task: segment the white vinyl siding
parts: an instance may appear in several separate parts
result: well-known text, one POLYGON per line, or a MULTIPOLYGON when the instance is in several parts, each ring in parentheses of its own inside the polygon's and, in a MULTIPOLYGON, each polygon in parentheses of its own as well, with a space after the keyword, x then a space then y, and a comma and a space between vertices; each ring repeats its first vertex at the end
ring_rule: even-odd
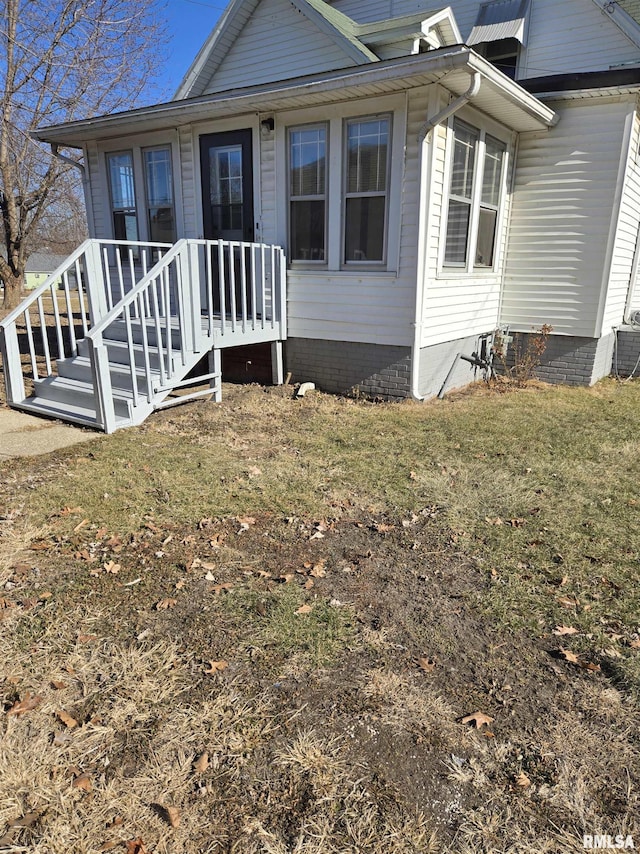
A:
POLYGON ((251 85, 256 85, 351 66, 355 64, 337 44, 306 17, 295 9, 288 0, 262 0, 207 85, 203 89, 205 94, 251 85))
POLYGON ((558 124, 547 134, 524 134, 520 137, 501 321, 517 330, 528 331, 549 323, 556 333, 591 337, 597 335, 598 316, 612 217, 617 216, 614 205, 628 104, 623 100, 590 100, 551 103, 561 116, 558 124))
MULTIPOLYGON (((607 69, 611 65, 634 62, 640 64, 640 51, 600 9, 590 0, 533 0, 530 11, 527 44, 519 63, 518 78, 545 76, 554 74, 607 69)), ((416 12, 415 0, 346 0, 338 0, 333 5, 340 11, 363 23, 416 12)), ((451 0, 446 5, 450 6, 464 40, 469 36, 475 24, 480 6, 480 0, 451 0)))
MULTIPOLYGON (((452 143, 452 130, 443 125, 435 129, 433 137, 433 162, 429 188, 429 220, 426 234, 422 310, 422 327, 421 346, 425 347, 484 333, 495 329, 498 322, 510 196, 506 191, 509 186, 512 166, 510 133, 477 112, 467 108, 458 114, 465 123, 484 130, 504 143, 507 149, 502 203, 498 214, 494 269, 478 267, 470 271, 442 266, 443 245, 446 229, 446 201, 448 197, 449 170, 448 165, 450 147, 452 143)), ((446 93, 442 92, 441 107, 446 103, 446 93)))
POLYGON ((278 242, 287 245, 287 203, 285 177, 286 127, 297 127, 309 121, 309 116, 328 121, 333 135, 329 142, 328 188, 330 211, 328 235, 329 270, 302 270, 295 267, 287 271, 288 293, 288 335, 292 337, 410 346, 413 339, 417 238, 417 206, 419 178, 417 168, 417 135, 426 105, 426 97, 422 98, 408 128, 405 122, 405 97, 373 99, 277 117, 279 158, 276 165, 278 177, 278 242), (393 155, 389 191, 388 259, 386 271, 340 270, 342 254, 341 200, 344 185, 342 171, 344 119, 392 114, 392 151, 401 153, 393 155), (406 146, 406 159, 403 165, 402 153, 406 146))
MULTIPOLYGON (((623 152, 623 163, 626 163, 626 171, 609 277, 609 284, 603 317, 602 334, 607 334, 613 326, 618 326, 623 322, 628 293, 633 273, 640 219, 640 125, 638 115, 634 112, 627 118, 632 124, 627 152, 623 152)), ((640 293, 636 282, 633 292, 632 309, 640 308, 640 293)))

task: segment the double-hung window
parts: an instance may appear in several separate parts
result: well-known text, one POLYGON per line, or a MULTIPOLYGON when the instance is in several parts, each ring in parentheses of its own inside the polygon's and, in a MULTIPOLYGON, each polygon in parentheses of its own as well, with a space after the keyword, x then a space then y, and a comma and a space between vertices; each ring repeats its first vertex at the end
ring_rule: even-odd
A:
POLYGON ((324 124, 289 129, 289 213, 290 253, 292 261, 318 262, 325 263, 326 257, 326 242, 327 128, 324 124))
POLYGON ((347 265, 355 263, 384 263, 386 255, 386 236, 387 226, 391 120, 389 116, 348 120, 346 124, 345 186, 344 201, 344 220, 345 244, 344 260, 347 265))
POLYGON ((147 213, 150 241, 155 242, 174 243, 176 239, 175 214, 172 172, 171 155, 171 147, 160 147, 143 150, 147 213))
POLYGON ((506 147, 504 143, 456 118, 453 124, 453 153, 451 167, 444 256, 444 266, 461 267, 466 269, 494 266, 505 161, 506 147))
POLYGON ((133 154, 132 150, 107 154, 107 162, 114 238, 118 240, 138 241, 138 229, 136 209, 136 199, 133 154))

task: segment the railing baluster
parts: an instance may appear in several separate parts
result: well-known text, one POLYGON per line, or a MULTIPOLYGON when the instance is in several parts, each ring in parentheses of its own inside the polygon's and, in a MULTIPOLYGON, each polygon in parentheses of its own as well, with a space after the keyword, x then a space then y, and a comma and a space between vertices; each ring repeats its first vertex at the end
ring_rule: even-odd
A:
POLYGON ((139 306, 141 329, 143 361, 147 391, 147 402, 150 403, 152 399, 153 393, 150 364, 148 336, 145 313, 145 294, 148 300, 148 290, 146 287, 143 292, 138 295, 137 299, 139 306))
POLYGON ((55 283, 52 283, 50 290, 52 300, 58 348, 58 359, 65 359, 65 350, 60 319, 55 283))
POLYGON ((67 315, 70 343, 70 355, 73 356, 77 355, 77 344, 75 332, 75 323, 71 299, 68 271, 63 272, 63 283, 65 295, 65 300, 67 315))
POLYGON ((124 306, 124 315, 126 331, 129 366, 132 383, 133 406, 136 406, 138 402, 139 392, 137 384, 137 376, 135 356, 135 351, 132 332, 132 327, 130 311, 133 305, 129 304, 124 306))
POLYGON ((33 333, 29 308, 24 313, 28 344, 29 346, 29 353, 33 377, 34 380, 38 380, 39 378, 33 333))
POLYGON ((246 332, 246 327, 248 314, 247 297, 247 281, 246 258, 246 248, 244 243, 239 243, 240 260, 241 290, 242 332, 246 332))
POLYGON ((204 248, 205 259, 206 279, 207 305, 208 327, 209 338, 213 337, 214 313, 213 284, 212 253, 212 245, 205 241, 204 248))
POLYGON ((218 257, 219 279, 218 285, 220 300, 221 328, 221 335, 224 335, 226 331, 226 314, 227 310, 226 305, 226 280, 224 258, 224 245, 222 240, 218 240, 218 257))
POLYGON ((176 287, 175 291, 177 304, 177 316, 179 332, 181 358, 184 364, 186 353, 186 333, 184 311, 184 307, 182 298, 184 282, 182 276, 182 266, 179 257, 175 259, 176 277, 176 287))
POLYGON ((266 303, 266 269, 265 248, 265 244, 260 244, 261 262, 261 328, 265 329, 266 303))
MULTIPOLYGON (((78 292, 81 320, 82 328, 85 336, 88 330, 87 319, 87 311, 85 305, 85 298, 82 281, 81 269, 79 260, 76 260, 75 265, 75 270, 78 287, 78 292)), ((85 271, 86 269, 86 258, 85 260, 85 271)))
POLYGON ((157 278, 152 281, 150 286, 153 309, 154 324, 156 335, 156 346, 157 346, 160 377, 160 382, 161 386, 165 386, 167 379, 167 373, 165 369, 164 358, 164 348, 162 342, 162 333, 159 312, 157 289, 157 278))
POLYGON ((256 280, 256 256, 255 258, 256 247, 252 245, 249 246, 250 258, 251 298, 251 306, 252 310, 251 314, 252 318, 252 328, 255 332, 256 327, 257 313, 257 303, 256 280))
POLYGON ((104 246, 103 249, 103 259, 104 279, 108 306, 110 312, 113 308, 113 298, 111 277, 109 260, 108 255, 108 247, 104 246))
POLYGON ((171 321, 171 313, 170 309, 171 303, 171 296, 169 276, 169 266, 163 268, 162 281, 166 311, 165 315, 166 335, 167 361, 167 372, 168 376, 173 375, 173 369, 172 365, 173 357, 173 347, 171 321))
POLYGON ((48 339, 46 322, 42 297, 40 295, 37 300, 37 305, 41 328, 40 328, 46 367, 46 376, 51 376, 52 372, 50 352, 48 339))
POLYGON ((236 332, 237 311, 236 296, 235 285, 236 287, 235 274, 235 266, 234 243, 230 241, 227 245, 228 247, 230 278, 230 298, 231 326, 232 332, 236 332))
POLYGON ((124 299, 125 293, 123 273, 121 256, 119 248, 115 249, 116 268, 118 276, 118 280, 120 295, 120 301, 124 299))
POLYGON ((270 256, 271 254, 271 329, 275 328, 276 318, 276 273, 276 262, 275 247, 271 246, 270 256))

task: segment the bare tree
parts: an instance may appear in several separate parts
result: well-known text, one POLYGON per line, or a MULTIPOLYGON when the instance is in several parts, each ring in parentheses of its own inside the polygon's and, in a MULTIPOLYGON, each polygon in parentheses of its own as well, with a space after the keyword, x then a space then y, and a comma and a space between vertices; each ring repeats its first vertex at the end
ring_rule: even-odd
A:
POLYGON ((153 74, 166 43, 162 12, 164 4, 155 0, 0 0, 0 80, 2 87, 0 106, 0 211, 2 218, 2 239, 0 243, 0 279, 4 285, 4 307, 13 307, 19 300, 27 257, 33 249, 33 237, 48 211, 51 219, 77 170, 54 157, 30 138, 30 131, 40 126, 65 122, 129 108, 153 100, 158 93, 152 87, 153 74))

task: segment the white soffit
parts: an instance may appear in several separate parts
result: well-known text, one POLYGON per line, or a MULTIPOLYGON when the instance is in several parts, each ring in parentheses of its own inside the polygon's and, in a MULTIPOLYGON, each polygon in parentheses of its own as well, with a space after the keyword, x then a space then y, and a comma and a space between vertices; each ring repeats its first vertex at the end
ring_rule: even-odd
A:
POLYGON ((517 39, 521 44, 525 44, 526 22, 530 0, 494 0, 481 5, 476 22, 466 43, 472 45, 512 38, 517 39))

